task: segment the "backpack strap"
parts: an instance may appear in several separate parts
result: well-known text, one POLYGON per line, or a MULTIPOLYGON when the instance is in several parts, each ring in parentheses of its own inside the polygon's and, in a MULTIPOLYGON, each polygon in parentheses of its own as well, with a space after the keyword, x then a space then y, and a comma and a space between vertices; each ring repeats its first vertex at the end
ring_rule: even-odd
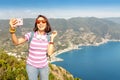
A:
MULTIPOLYGON (((47 33, 47 39, 49 43, 50 41, 50 34, 47 33)), ((46 53, 47 56, 49 61, 51 61, 51 57, 47 54, 49 53, 46 53)))
POLYGON ((47 39, 49 43, 50 41, 50 34, 47 34, 47 39))
MULTIPOLYGON (((34 35, 34 34, 33 30, 30 34, 29 43, 30 45, 30 41, 31 42, 34 35)), ((49 43, 50 40, 50 34, 47 34, 47 39, 49 43)))
POLYGON ((30 34, 29 42, 28 42, 30 45, 30 41, 31 42, 34 35, 34 34, 33 30, 30 34))

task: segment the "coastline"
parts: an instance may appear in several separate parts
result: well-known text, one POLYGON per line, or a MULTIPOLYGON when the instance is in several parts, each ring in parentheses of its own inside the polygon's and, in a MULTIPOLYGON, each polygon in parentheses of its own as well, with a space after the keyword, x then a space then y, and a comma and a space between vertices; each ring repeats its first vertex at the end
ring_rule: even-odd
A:
MULTIPOLYGON (((63 50, 61 50, 54 52, 51 56, 49 60, 48 58, 48 62, 53 63, 51 62, 63 61, 64 61, 64 60, 58 57, 57 56, 66 52, 77 49, 81 49, 82 46, 100 46, 98 45, 104 44, 111 41, 114 42, 120 42, 120 40, 111 39, 113 40, 105 39, 101 39, 103 40, 99 43, 87 44, 85 44, 73 45, 63 50)), ((17 55, 17 53, 8 52, 6 51, 8 55, 10 55, 14 56, 19 59, 21 59, 21 56, 19 55, 17 55)), ((26 53, 24 52, 22 52, 22 55, 26 53)))
POLYGON ((58 57, 57 56, 66 52, 69 51, 76 49, 81 49, 82 46, 98 46, 102 44, 104 44, 111 41, 115 41, 116 43, 116 41, 120 42, 120 40, 112 40, 106 39, 102 39, 102 42, 98 43, 90 44, 84 44, 74 45, 63 50, 61 50, 54 52, 55 53, 51 55, 51 62, 50 60, 51 64, 53 62, 61 61, 65 61, 64 60, 58 57))

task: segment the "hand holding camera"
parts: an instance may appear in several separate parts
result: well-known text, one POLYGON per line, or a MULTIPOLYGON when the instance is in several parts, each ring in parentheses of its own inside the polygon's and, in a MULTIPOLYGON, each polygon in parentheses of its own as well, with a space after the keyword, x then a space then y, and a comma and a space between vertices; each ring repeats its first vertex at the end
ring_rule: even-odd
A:
POLYGON ((23 19, 21 18, 14 18, 9 20, 11 21, 9 23, 11 28, 14 28, 18 26, 22 26, 23 24, 23 19))
POLYGON ((13 18, 15 19, 10 19, 9 25, 10 24, 9 32, 12 34, 16 32, 16 29, 14 29, 18 26, 24 25, 23 24, 23 19, 19 18, 13 18))

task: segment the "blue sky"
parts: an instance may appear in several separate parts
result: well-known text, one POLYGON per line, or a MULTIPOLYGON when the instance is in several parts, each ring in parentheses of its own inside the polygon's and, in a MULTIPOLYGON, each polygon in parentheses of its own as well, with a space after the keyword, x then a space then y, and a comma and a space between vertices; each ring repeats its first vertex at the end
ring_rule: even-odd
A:
POLYGON ((38 16, 36 15, 42 14, 48 17, 53 18, 63 18, 80 17, 100 17, 98 18, 107 17, 120 17, 120 0, 0 0, 0 18, 2 19, 6 19, 15 17, 28 18, 34 18, 38 16))

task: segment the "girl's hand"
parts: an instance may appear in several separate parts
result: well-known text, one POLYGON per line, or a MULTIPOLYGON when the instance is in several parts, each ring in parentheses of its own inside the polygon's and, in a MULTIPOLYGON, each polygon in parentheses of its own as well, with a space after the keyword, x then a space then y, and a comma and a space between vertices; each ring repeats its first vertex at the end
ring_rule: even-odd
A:
POLYGON ((57 31, 53 31, 51 35, 51 39, 54 39, 57 35, 57 31))
POLYGON ((17 22, 18 24, 17 19, 13 18, 14 19, 10 19, 9 24, 12 29, 15 29, 16 27, 17 22))

